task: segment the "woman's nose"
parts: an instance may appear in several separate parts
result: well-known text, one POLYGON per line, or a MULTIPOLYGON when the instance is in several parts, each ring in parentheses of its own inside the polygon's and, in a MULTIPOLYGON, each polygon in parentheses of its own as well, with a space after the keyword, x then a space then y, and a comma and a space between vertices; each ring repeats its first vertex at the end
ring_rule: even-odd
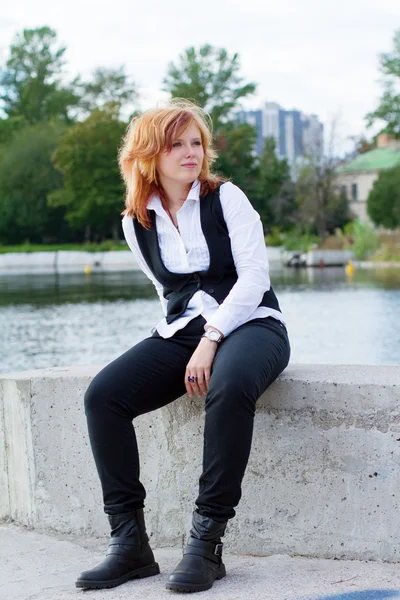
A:
POLYGON ((185 153, 187 157, 193 156, 194 152, 193 153, 193 149, 191 145, 189 145, 186 149, 185 153))

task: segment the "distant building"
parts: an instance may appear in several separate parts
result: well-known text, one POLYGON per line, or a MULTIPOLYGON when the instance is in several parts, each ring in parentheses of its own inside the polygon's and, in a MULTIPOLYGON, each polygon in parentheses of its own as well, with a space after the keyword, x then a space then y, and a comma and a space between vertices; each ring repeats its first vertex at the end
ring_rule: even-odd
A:
POLYGON ((316 115, 306 115, 297 110, 285 110, 278 104, 274 102, 266 102, 261 109, 252 111, 241 111, 238 115, 240 121, 249 123, 256 128, 257 137, 254 151, 256 155, 261 156, 266 137, 274 137, 276 144, 276 153, 279 158, 287 158, 292 165, 295 158, 307 154, 321 156, 323 149, 323 125, 319 121, 316 115))
POLYGON ((375 181, 378 177, 381 170, 388 169, 400 165, 400 141, 387 134, 380 134, 377 139, 377 148, 361 154, 354 159, 338 168, 336 171, 336 183, 339 189, 346 194, 350 202, 350 207, 353 213, 362 221, 369 222, 369 218, 367 214, 367 199, 375 181))

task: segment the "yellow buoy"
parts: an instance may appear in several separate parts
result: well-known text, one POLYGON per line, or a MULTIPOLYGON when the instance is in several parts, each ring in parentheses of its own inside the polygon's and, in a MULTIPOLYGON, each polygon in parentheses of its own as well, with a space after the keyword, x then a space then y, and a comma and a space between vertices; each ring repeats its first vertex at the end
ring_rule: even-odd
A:
POLYGON ((84 268, 84 271, 86 275, 90 275, 91 273, 91 269, 90 265, 86 265, 84 268))
POLYGON ((355 272, 355 268, 352 261, 350 259, 345 267, 345 271, 348 276, 353 276, 355 272))

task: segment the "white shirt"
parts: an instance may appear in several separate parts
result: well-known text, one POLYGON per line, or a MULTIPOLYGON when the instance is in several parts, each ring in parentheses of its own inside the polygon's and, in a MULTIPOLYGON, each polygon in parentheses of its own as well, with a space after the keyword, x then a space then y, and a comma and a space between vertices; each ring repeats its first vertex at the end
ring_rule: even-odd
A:
MULTIPOLYGON (((202 290, 198 290, 192 297, 184 314, 169 325, 164 317, 155 328, 164 339, 170 337, 195 317, 202 315, 210 326, 217 328, 226 336, 239 326, 253 319, 271 316, 285 323, 282 313, 271 308, 258 306, 265 292, 270 289, 269 267, 262 226, 259 215, 254 209, 244 193, 236 186, 229 181, 220 186, 220 200, 230 239, 233 258, 238 278, 225 300, 220 304, 211 296, 202 290)), ((177 273, 188 273, 208 270, 210 261, 208 247, 200 223, 200 184, 197 179, 193 184, 183 205, 176 214, 179 227, 179 233, 164 208, 158 195, 152 196, 146 207, 156 213, 156 226, 162 261, 169 271, 177 273)), ((163 287, 155 278, 144 259, 139 247, 131 217, 124 215, 122 223, 125 238, 141 269, 154 284, 160 299, 164 315, 167 315, 167 301, 163 296, 163 287)))

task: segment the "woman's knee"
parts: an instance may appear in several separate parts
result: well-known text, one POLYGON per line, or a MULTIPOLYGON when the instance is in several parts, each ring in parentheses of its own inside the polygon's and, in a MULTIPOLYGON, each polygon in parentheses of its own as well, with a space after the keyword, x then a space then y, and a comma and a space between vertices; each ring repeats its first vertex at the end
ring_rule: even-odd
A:
POLYGON ((86 415, 93 414, 99 414, 108 410, 110 405, 110 401, 115 395, 115 391, 111 381, 103 378, 100 371, 93 379, 89 385, 84 395, 84 407, 86 415))
POLYGON ((246 381, 245 378, 233 378, 229 381, 219 377, 215 378, 211 377, 210 384, 207 395, 206 406, 220 406, 222 410, 236 410, 241 407, 245 407, 252 412, 254 411, 258 392, 254 385, 254 381, 246 381))

